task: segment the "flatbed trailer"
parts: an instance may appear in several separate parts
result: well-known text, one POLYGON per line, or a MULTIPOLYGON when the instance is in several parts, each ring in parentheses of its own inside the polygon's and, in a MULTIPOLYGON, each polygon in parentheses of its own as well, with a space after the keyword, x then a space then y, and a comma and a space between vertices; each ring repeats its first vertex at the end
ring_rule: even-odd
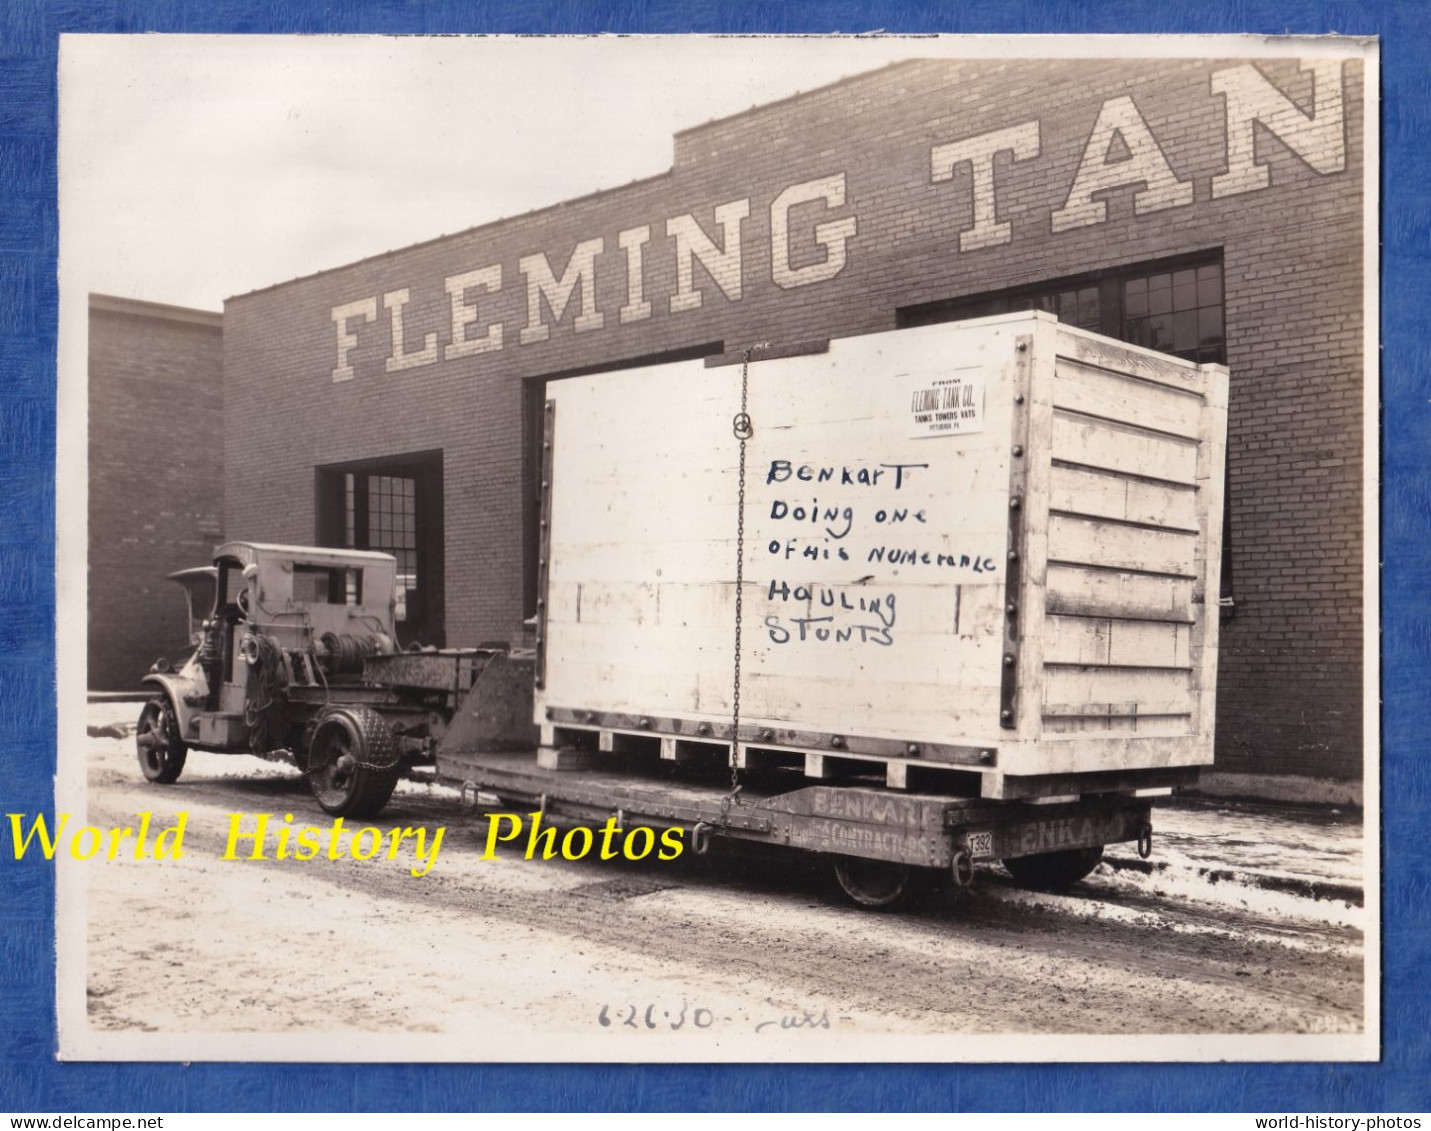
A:
POLYGON ((464 808, 528 815, 539 812, 548 823, 598 824, 615 816, 618 828, 682 828, 686 849, 703 856, 717 838, 783 846, 827 856, 846 895, 865 907, 895 907, 921 887, 943 883, 970 886, 977 866, 1002 862, 1026 886, 1056 890, 1070 886, 1098 864, 1104 845, 1134 841, 1144 856, 1152 850, 1151 798, 1111 793, 1067 800, 1014 802, 895 790, 868 776, 810 785, 794 774, 746 775, 737 788, 708 774, 705 780, 674 777, 672 770, 632 754, 599 764, 553 769, 539 765, 534 752, 454 753, 438 751, 437 779, 460 790, 464 808))

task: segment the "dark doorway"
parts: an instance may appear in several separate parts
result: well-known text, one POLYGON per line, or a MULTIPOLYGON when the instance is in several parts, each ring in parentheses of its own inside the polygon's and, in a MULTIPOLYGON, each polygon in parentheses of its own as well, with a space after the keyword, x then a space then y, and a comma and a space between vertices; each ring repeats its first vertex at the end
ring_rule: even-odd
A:
POLYGON ((317 539, 319 545, 386 552, 396 557, 398 585, 396 616, 399 644, 445 645, 444 602, 443 464, 441 450, 317 468, 317 539))

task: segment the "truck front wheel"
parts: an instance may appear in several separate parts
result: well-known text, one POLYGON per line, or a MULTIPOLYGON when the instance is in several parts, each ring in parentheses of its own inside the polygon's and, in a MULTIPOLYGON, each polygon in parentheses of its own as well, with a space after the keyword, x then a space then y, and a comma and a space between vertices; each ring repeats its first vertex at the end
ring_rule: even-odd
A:
POLYGON ((1066 890, 1092 872, 1102 860, 1103 845, 1087 848, 1071 849, 1004 859, 1002 864, 1019 885, 1028 889, 1051 892, 1058 892, 1066 890))
POLYGON ((311 791, 321 807, 328 813, 342 817, 362 818, 376 816, 384 808, 394 789, 399 775, 399 751, 392 730, 378 713, 368 708, 341 708, 330 712, 318 721, 308 752, 307 773, 311 791))
POLYGON ((146 779, 159 784, 170 784, 178 779, 186 763, 187 749, 179 734, 177 719, 167 695, 160 695, 147 702, 141 712, 136 731, 136 743, 139 764, 146 779))

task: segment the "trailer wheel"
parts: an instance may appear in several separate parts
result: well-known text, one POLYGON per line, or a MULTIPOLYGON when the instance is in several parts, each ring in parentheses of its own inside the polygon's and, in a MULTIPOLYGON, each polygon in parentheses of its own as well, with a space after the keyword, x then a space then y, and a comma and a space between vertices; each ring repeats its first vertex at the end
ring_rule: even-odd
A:
POLYGON ((319 720, 314 730, 307 761, 307 774, 311 791, 321 807, 331 815, 359 818, 376 816, 386 805, 395 787, 399 774, 398 748, 392 731, 380 715, 371 709, 358 707, 334 709, 319 720))
POLYGON ((1066 890, 1092 872, 1103 858, 1103 845, 1089 848, 1071 849, 1004 859, 1002 864, 1020 886, 1033 890, 1057 892, 1066 890))
POLYGON ((867 909, 892 910, 899 908, 924 887, 922 873, 906 864, 841 855, 834 858, 834 873, 841 889, 852 902, 867 909))
POLYGON ((176 715, 166 693, 148 701, 143 708, 137 725, 136 740, 138 760, 145 778, 157 784, 171 784, 179 778, 186 762, 187 747, 179 735, 176 715))

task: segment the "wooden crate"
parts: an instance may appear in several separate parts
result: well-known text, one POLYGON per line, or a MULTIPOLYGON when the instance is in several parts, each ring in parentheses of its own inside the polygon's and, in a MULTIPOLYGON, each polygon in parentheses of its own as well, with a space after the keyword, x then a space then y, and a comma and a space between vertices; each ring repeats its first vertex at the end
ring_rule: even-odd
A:
POLYGON ((1212 757, 1227 374, 1064 326, 1046 314, 1026 313, 833 341, 823 352, 733 364, 684 363, 557 381, 548 386, 536 716, 552 745, 594 732, 593 753, 650 737, 668 758, 709 743, 724 751, 734 735, 737 543, 743 486, 732 420, 745 397, 753 428, 745 453, 740 640, 740 761, 791 761, 815 775, 875 761, 901 786, 909 766, 979 772, 985 796, 1016 796, 1018 777, 1138 771, 1210 764, 1212 757))

